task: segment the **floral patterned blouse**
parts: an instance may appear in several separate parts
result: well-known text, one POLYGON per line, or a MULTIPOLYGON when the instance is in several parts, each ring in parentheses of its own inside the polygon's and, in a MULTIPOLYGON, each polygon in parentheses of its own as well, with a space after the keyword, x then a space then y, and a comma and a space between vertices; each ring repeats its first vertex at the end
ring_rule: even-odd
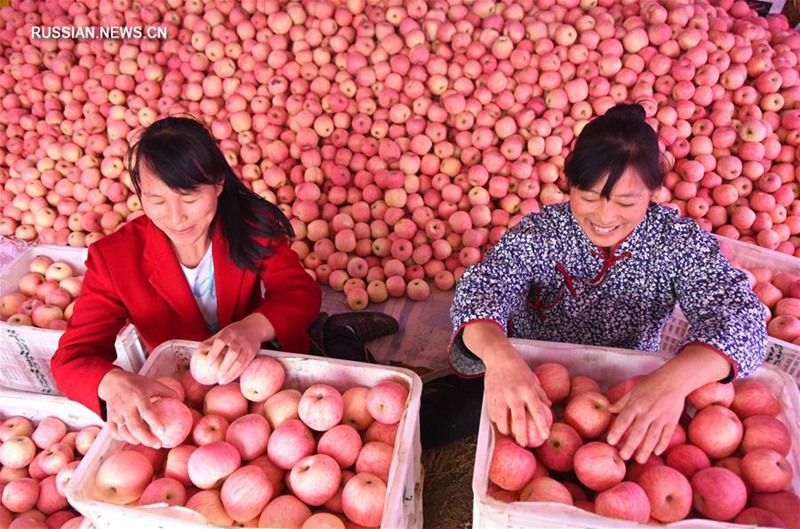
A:
POLYGON ((463 345, 460 332, 465 324, 479 320, 496 321, 511 337, 658 352, 662 325, 672 316, 677 303, 690 325, 687 334, 676 351, 691 344, 705 345, 725 356, 733 366, 731 377, 748 375, 764 361, 766 348, 766 313, 751 289, 744 273, 732 268, 720 251, 718 242, 690 219, 681 218, 675 210, 651 202, 644 219, 629 236, 608 253, 591 242, 573 217, 569 202, 543 208, 541 213, 528 215, 508 232, 485 256, 482 262, 469 268, 458 283, 450 314, 455 332, 450 354, 451 367, 464 376, 480 375, 485 369, 484 364, 463 345))

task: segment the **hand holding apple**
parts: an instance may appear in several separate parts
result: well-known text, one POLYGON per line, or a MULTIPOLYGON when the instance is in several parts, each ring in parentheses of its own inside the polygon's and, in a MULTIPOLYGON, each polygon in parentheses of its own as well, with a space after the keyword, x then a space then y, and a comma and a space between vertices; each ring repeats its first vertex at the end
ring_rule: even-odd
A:
POLYGON ((232 323, 205 341, 204 344, 210 345, 208 356, 208 363, 213 366, 222 354, 223 359, 218 369, 220 376, 218 383, 226 384, 238 378, 254 358, 262 342, 269 341, 275 338, 275 330, 265 316, 259 313, 254 313, 237 322, 232 323))

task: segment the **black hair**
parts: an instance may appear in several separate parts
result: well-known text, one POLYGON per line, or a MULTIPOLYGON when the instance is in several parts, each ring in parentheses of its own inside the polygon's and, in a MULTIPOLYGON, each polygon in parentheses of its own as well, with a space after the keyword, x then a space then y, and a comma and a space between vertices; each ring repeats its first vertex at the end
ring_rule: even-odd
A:
POLYGON ((202 123, 191 117, 170 116, 156 121, 144 130, 128 152, 127 160, 132 182, 137 194, 141 196, 140 181, 140 165, 145 164, 148 169, 172 190, 184 192, 192 191, 202 185, 222 185, 222 191, 219 196, 217 210, 211 229, 219 222, 231 258, 240 269, 258 270, 261 261, 270 255, 271 251, 256 239, 294 238, 294 233, 291 224, 281 210, 249 189, 239 180, 210 133, 202 123))
POLYGON ((578 136, 574 148, 565 161, 564 171, 569 185, 581 190, 589 190, 607 175, 608 179, 601 192, 602 197, 609 198, 611 192, 622 174, 629 168, 635 170, 649 190, 655 191, 663 184, 664 175, 657 135, 651 126, 645 121, 646 115, 644 108, 637 104, 619 104, 609 109, 604 115, 593 120, 586 125, 578 136))

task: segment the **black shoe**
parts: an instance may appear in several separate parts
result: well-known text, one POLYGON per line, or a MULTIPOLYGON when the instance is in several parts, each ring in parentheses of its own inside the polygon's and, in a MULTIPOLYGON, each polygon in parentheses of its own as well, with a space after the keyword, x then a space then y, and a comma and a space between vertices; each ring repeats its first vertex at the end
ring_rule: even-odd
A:
POLYGON ((323 331, 325 324, 329 318, 328 312, 321 312, 318 316, 307 330, 310 340, 310 349, 309 354, 316 356, 321 356, 323 353, 323 331))
POLYGON ((329 317, 324 324, 323 331, 323 335, 330 333, 335 327, 348 327, 363 342, 368 342, 381 337, 395 333, 399 328, 398 322, 392 317, 381 312, 369 311, 364 312, 350 312, 335 314, 329 317))

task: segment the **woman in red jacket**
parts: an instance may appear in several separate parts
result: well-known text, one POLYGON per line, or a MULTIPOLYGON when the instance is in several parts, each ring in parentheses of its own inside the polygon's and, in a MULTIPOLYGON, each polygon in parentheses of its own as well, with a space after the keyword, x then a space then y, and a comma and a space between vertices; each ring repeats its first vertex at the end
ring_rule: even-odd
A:
POLYGON ((114 341, 119 330, 130 320, 150 349, 173 338, 209 343, 212 357, 223 356, 221 384, 237 379, 264 342, 275 342, 278 349, 306 354, 309 349, 308 326, 318 317, 322 291, 290 248, 292 226, 278 208, 255 194, 240 182, 205 127, 191 118, 168 117, 148 127, 128 154, 131 178, 145 214, 89 247, 86 276, 74 312, 52 361, 52 373, 61 392, 107 418, 113 436, 134 444, 159 445, 152 431, 160 427, 151 410, 150 399, 155 396, 174 396, 170 389, 156 381, 116 368, 114 341))

